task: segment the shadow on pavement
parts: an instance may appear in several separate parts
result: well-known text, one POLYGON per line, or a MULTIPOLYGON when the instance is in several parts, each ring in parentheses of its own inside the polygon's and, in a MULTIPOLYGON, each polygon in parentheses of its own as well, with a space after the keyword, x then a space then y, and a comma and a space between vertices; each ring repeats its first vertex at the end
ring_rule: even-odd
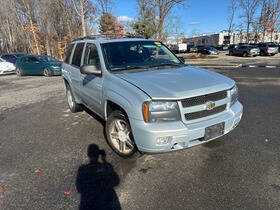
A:
POLYGON ((102 210, 111 210, 109 209, 119 210, 121 209, 118 197, 114 189, 120 182, 119 177, 115 171, 112 165, 106 161, 106 154, 104 150, 100 150, 98 146, 94 144, 90 144, 88 148, 89 163, 85 165, 80 166, 78 170, 76 182, 76 187, 81 196, 80 201, 80 210, 90 209, 91 210, 99 209, 102 210))

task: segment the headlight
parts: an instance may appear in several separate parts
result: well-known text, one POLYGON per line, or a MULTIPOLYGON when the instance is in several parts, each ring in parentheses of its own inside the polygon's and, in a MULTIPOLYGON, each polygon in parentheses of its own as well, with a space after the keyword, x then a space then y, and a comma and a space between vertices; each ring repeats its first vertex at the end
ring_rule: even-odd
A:
POLYGON ((178 103, 173 101, 151 101, 149 102, 144 102, 143 105, 142 110, 145 123, 146 122, 153 122, 155 123, 162 122, 179 121, 180 119, 180 114, 179 110, 178 103))
POLYGON ((230 90, 231 98, 231 106, 237 102, 238 98, 238 88, 236 85, 230 90))

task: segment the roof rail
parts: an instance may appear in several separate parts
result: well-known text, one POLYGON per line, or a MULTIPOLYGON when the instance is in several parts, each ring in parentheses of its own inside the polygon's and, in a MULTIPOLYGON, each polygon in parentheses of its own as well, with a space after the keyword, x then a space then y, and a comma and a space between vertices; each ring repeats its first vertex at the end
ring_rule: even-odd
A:
POLYGON ((109 37, 105 34, 100 34, 96 35, 92 35, 81 37, 78 38, 73 40, 74 41, 84 40, 87 39, 91 39, 95 40, 96 39, 107 38, 109 37))
POLYGON ((99 39, 110 39, 125 38, 140 38, 145 39, 145 37, 137 35, 133 35, 129 34, 119 37, 116 36, 112 34, 99 34, 95 35, 91 35, 77 38, 72 41, 76 41, 88 39, 94 40, 99 39))

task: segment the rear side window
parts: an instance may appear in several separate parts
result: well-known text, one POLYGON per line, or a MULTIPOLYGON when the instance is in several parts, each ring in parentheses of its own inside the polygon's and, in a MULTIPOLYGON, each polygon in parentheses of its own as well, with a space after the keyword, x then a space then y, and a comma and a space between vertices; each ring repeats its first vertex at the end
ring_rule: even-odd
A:
POLYGON ((66 52, 66 53, 65 57, 64 62, 69 64, 70 60, 70 58, 74 45, 75 44, 70 44, 66 52))
POLYGON ((72 65, 77 66, 75 67, 80 67, 82 54, 84 46, 84 43, 78 43, 76 46, 72 60, 72 65))

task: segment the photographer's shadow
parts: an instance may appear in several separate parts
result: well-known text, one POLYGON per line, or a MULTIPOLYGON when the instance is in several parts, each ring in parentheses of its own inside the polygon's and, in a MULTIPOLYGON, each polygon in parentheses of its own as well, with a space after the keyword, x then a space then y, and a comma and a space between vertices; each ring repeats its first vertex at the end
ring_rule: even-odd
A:
POLYGON ((102 209, 106 210, 113 209, 119 210, 121 209, 119 201, 116 193, 114 189, 119 183, 119 178, 117 174, 114 170, 111 164, 106 161, 106 155, 104 150, 99 150, 98 146, 94 144, 90 144, 88 148, 89 163, 85 165, 80 166, 78 172, 76 181, 76 185, 77 191, 81 194, 80 203, 80 210, 88 209, 93 210, 98 209, 102 209))

